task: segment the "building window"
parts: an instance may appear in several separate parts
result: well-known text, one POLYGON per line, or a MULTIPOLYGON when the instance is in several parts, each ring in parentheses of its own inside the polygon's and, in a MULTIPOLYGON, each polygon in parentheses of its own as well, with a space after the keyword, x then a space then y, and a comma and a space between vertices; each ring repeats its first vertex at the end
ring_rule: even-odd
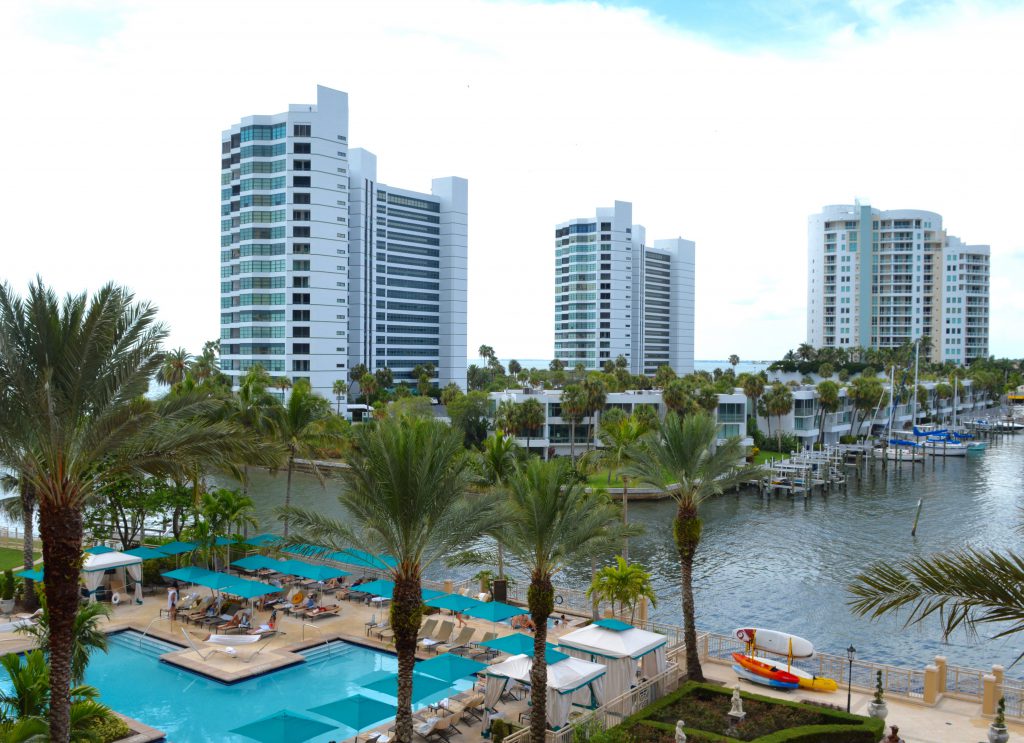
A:
POLYGON ((294 193, 293 196, 293 203, 298 204, 311 204, 311 195, 308 193, 294 193))
POLYGON ((307 326, 298 326, 293 328, 293 337, 298 338, 310 338, 310 328, 307 326))
POLYGON ((311 217, 311 210, 293 210, 292 219, 296 221, 310 221, 311 217))
POLYGON ((292 303, 302 305, 306 304, 310 304, 310 293, 292 293, 292 303))
POLYGON ((302 243, 297 243, 292 245, 292 254, 310 254, 310 244, 302 243))
POLYGON ((310 360, 292 360, 292 371, 299 371, 306 372, 310 371, 310 360))
POLYGON ((292 315, 292 321, 303 321, 307 322, 310 321, 310 310, 293 310, 292 315))
POLYGON ((297 227, 299 226, 293 228, 292 237, 310 237, 311 235, 310 227, 307 226, 303 227, 297 227))
POLYGON ((311 137, 311 124, 295 124, 293 130, 293 136, 300 137, 311 137))
POLYGON ((302 159, 303 160, 293 160, 293 170, 302 171, 311 171, 311 161, 302 159))
POLYGON ((309 276, 293 277, 293 288, 309 288, 309 276))
POLYGON ((310 260, 293 260, 292 265, 292 270, 297 271, 310 271, 310 260))
POLYGON ((311 143, 305 142, 307 143, 294 143, 294 154, 311 154, 311 143))
POLYGON ((293 187, 300 188, 307 188, 311 187, 311 176, 293 176, 293 187))
POLYGON ((292 346, 292 354, 301 354, 305 355, 310 353, 310 343, 294 343, 292 346))

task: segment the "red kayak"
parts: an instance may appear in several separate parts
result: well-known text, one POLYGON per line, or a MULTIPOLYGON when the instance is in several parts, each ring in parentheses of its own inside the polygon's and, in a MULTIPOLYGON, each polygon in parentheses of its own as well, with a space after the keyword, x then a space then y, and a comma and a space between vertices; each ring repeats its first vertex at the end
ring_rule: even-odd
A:
POLYGON ((765 659, 752 657, 735 651, 731 656, 741 667, 758 676, 778 683, 796 688, 799 684, 799 680, 797 676, 782 669, 765 659))

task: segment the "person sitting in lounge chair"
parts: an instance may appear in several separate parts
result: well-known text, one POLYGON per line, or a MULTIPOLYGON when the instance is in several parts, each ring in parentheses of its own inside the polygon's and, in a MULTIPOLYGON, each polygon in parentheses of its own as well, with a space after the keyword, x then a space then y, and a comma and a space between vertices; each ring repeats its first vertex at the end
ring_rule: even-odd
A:
POLYGON ((305 606, 305 610, 309 611, 317 608, 315 597, 311 594, 307 598, 305 606))
POLYGON ((306 617, 312 619, 322 617, 328 615, 337 615, 340 610, 340 606, 336 605, 331 606, 325 606, 315 607, 306 612, 306 617))
POLYGON ((217 626, 217 633, 226 633, 226 631, 240 628, 243 617, 245 617, 245 610, 241 610, 234 613, 230 620, 217 626))

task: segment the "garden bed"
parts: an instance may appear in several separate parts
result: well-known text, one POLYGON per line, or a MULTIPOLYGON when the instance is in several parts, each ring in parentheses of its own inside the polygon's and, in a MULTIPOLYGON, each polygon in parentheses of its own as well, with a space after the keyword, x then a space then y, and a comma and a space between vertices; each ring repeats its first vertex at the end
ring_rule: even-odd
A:
POLYGON ((775 699, 741 692, 746 717, 733 737, 726 734, 729 725, 728 712, 731 707, 731 689, 691 682, 626 720, 618 728, 608 731, 612 739, 638 743, 674 743, 676 721, 683 720, 689 743, 816 743, 875 743, 883 736, 883 722, 814 705, 775 699))

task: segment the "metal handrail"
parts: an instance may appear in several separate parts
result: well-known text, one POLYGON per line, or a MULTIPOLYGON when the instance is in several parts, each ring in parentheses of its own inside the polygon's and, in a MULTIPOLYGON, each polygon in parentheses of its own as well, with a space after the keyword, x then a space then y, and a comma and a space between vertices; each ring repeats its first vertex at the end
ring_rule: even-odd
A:
POLYGON ((139 642, 139 647, 141 650, 143 646, 143 642, 152 626, 159 621, 174 621, 167 617, 162 617, 158 616, 149 622, 146 628, 140 637, 139 642))
POLYGON ((325 638, 321 629, 315 625, 307 622, 300 622, 302 629, 302 641, 306 640, 304 634, 307 626, 318 632, 328 650, 328 659, 332 657, 333 648, 330 641, 325 638))

